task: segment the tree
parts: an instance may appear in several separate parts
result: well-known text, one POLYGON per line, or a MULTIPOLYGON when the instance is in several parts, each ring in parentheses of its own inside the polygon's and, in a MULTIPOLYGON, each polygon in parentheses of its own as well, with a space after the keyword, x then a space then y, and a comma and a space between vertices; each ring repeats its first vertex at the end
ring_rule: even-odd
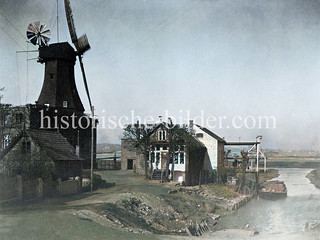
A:
POLYGON ((131 146, 135 148, 136 149, 138 153, 142 154, 144 156, 144 160, 143 164, 145 172, 145 175, 148 179, 148 175, 151 175, 150 176, 151 178, 152 170, 152 163, 151 166, 151 170, 150 174, 148 174, 148 161, 148 157, 147 156, 150 150, 150 135, 152 131, 152 129, 151 125, 139 124, 139 122, 136 122, 138 123, 131 125, 133 124, 127 125, 127 126, 124 130, 124 135, 123 133, 124 138, 130 141, 131 146))
POLYGON ((28 108, 24 106, 16 106, 14 107, 10 104, 1 104, 0 102, 0 151, 2 151, 11 141, 15 136, 19 135, 28 124, 29 114, 28 108))
POLYGON ((33 152, 26 150, 29 148, 23 143, 27 143, 22 139, 22 144, 12 150, 12 152, 5 157, 1 162, 2 168, 4 172, 11 176, 21 175, 23 179, 33 179, 40 178, 50 180, 55 177, 55 168, 52 160, 45 151, 33 151, 33 152))
POLYGON ((239 193, 243 194, 245 192, 244 189, 246 185, 246 171, 248 163, 249 158, 248 156, 248 152, 241 150, 242 161, 241 168, 241 174, 239 184, 237 191, 239 193))
POLYGON ((168 122, 169 122, 167 126, 168 128, 168 142, 169 158, 167 158, 165 174, 165 176, 169 181, 169 171, 170 159, 172 159, 171 177, 172 181, 174 178, 175 150, 179 142, 181 142, 182 137, 180 125, 174 124, 173 123, 170 117, 168 120, 168 122))

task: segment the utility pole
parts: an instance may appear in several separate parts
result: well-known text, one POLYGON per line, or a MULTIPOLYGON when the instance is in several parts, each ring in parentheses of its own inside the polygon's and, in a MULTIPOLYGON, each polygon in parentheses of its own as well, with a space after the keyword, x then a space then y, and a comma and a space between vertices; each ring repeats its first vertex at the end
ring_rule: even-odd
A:
POLYGON ((96 123, 95 120, 94 110, 94 106, 91 106, 92 117, 91 132, 91 193, 93 190, 93 173, 94 165, 93 167, 94 163, 94 138, 95 126, 96 128, 95 123, 96 123))

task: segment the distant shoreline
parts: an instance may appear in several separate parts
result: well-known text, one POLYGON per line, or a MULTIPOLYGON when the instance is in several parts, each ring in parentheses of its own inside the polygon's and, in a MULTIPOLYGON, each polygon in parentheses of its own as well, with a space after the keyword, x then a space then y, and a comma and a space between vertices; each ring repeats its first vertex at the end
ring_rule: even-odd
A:
MULTIPOLYGON (((320 158, 318 157, 304 157, 299 156, 295 157, 273 157, 267 158, 267 168, 320 168, 320 158)), ((260 161, 259 167, 263 168, 263 161, 260 161)))

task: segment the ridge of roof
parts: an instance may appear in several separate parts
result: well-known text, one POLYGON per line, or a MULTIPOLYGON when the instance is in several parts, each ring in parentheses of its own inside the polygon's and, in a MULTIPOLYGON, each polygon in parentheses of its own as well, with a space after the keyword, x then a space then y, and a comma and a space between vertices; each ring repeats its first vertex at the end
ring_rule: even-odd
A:
POLYGON ((208 129, 204 127, 199 126, 201 125, 195 124, 196 126, 209 135, 217 140, 221 142, 226 143, 226 141, 222 138, 217 135, 208 129))

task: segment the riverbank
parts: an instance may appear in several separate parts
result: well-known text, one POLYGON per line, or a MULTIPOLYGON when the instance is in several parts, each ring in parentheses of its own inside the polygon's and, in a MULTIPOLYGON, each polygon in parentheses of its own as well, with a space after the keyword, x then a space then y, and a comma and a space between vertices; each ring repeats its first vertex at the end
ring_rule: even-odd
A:
POLYGON ((306 177, 310 180, 312 184, 314 184, 315 187, 320 188, 320 168, 318 168, 313 170, 309 173, 308 173, 306 177))

